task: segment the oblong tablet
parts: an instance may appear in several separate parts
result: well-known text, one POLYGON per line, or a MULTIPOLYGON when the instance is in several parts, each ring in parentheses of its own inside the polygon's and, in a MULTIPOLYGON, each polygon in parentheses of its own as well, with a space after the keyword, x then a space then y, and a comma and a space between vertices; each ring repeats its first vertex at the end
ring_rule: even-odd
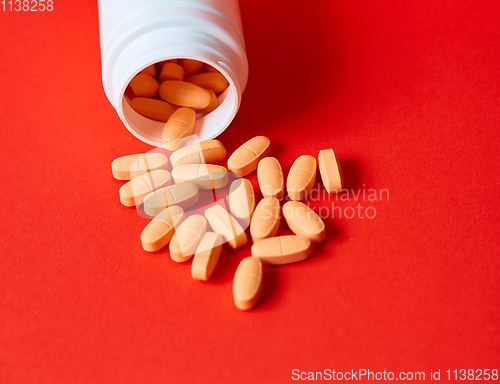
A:
POLYGON ((166 63, 173 63, 178 64, 178 59, 171 59, 167 60, 163 60, 155 64, 157 71, 158 74, 159 72, 160 74, 161 70, 166 63))
POLYGON ((142 204, 145 196, 154 191, 170 184, 171 180, 171 174, 166 170, 160 169, 142 175, 129 181, 120 188, 119 193, 121 203, 126 206, 134 206, 142 204))
POLYGON ((176 150, 181 147, 183 141, 181 139, 191 135, 194 129, 196 120, 196 113, 192 108, 180 107, 170 116, 163 129, 162 134, 162 143, 165 148, 169 150, 176 150))
POLYGON ((222 166, 211 164, 183 164, 172 169, 172 176, 176 184, 177 183, 190 182, 196 185, 200 190, 217 189, 225 187, 228 182, 227 170, 222 166))
POLYGON ((328 149, 319 151, 318 160, 320 173, 324 186, 328 193, 340 193, 343 188, 343 177, 341 168, 333 149, 328 149))
POLYGON ((273 197, 281 201, 284 197, 284 181, 282 169, 278 160, 273 157, 264 157, 258 164, 258 180, 260 189, 263 197, 273 197))
POLYGON ((195 74, 202 72, 205 66, 205 63, 197 60, 191 59, 179 59, 179 63, 184 69, 185 75, 186 77, 195 74))
POLYGON ((296 235, 309 238, 312 243, 321 243, 325 238, 325 226, 323 220, 311 209, 306 205, 297 201, 291 201, 284 204, 283 209, 283 215, 289 227, 296 235))
POLYGON ((159 88, 159 93, 161 98, 169 103, 183 107, 187 107, 195 109, 201 109, 205 108, 209 105, 211 98, 210 93, 205 89, 193 84, 184 81, 172 80, 162 82, 159 88))
POLYGON ((247 243, 247 237, 244 230, 235 218, 220 205, 216 205, 205 210, 205 216, 214 232, 221 234, 226 242, 234 249, 238 248, 247 243))
POLYGON ((263 199, 258 203, 251 221, 250 228, 250 232, 253 242, 255 243, 269 237, 274 237, 278 231, 280 223, 280 203, 276 198, 268 197, 263 199))
POLYGON ((151 220, 142 232, 140 237, 142 246, 145 251, 152 252, 158 251, 169 243, 176 229, 184 219, 184 212, 182 208, 178 206, 173 206, 163 210, 151 220))
POLYGON ((298 201, 303 200, 307 197, 315 183, 316 177, 316 160, 313 156, 307 155, 303 155, 295 160, 289 172, 287 180, 287 191, 289 199, 298 201))
POLYGON ((156 73, 157 73, 155 64, 152 64, 140 71, 140 73, 144 73, 149 75, 153 77, 156 77, 156 73))
POLYGON ((132 109, 143 116, 153 120, 165 122, 170 118, 170 116, 179 108, 165 101, 148 98, 140 97, 135 97, 130 101, 130 105, 132 109))
POLYGON ((148 74, 144 73, 140 73, 134 77, 130 82, 130 87, 136 96, 139 97, 153 98, 157 96, 160 84, 158 82, 154 77, 148 74))
POLYGON ((177 228, 170 242, 169 247, 171 259, 177 262, 183 262, 188 260, 195 254, 197 247, 207 230, 207 223, 205 218, 200 215, 192 215, 183 221, 177 228))
POLYGON ((301 261, 307 259, 311 253, 311 243, 308 238, 291 235, 286 236, 274 237, 265 239, 253 244, 251 249, 252 257, 258 258, 263 264, 274 265, 282 265, 301 261))
POLYGON ((228 169, 242 176, 244 176, 256 169, 260 160, 265 157, 269 156, 271 150, 270 141, 266 136, 258 136, 249 140, 237 149, 233 153, 229 158, 227 163, 228 169))
POLYGON ((216 68, 206 63, 205 64, 203 72, 207 73, 212 72, 219 72, 216 68))
POLYGON ((136 154, 128 155, 117 158, 112 161, 112 173, 115 178, 119 180, 129 180, 132 178, 137 177, 148 172, 159 169, 167 169, 168 165, 168 159, 163 153, 143 153, 141 154, 136 154))
POLYGON ((216 95, 221 93, 227 88, 229 84, 226 78, 219 72, 209 72, 207 73, 201 73, 187 77, 185 81, 199 86, 205 89, 213 90, 216 95))
POLYGON ((211 112, 216 109, 219 105, 219 101, 217 96, 212 90, 208 90, 211 96, 211 99, 209 105, 206 107, 205 108, 196 110, 198 112, 203 114, 207 114, 211 112))
POLYGON ((236 270, 233 282, 233 297, 235 306, 241 310, 248 310, 252 308, 257 304, 262 288, 263 277, 262 264, 258 259, 251 257, 247 257, 241 261, 236 270))
POLYGON ((206 232, 199 245, 198 246, 193 259, 191 267, 191 275, 193 279, 206 281, 210 278, 216 266, 220 256, 222 248, 222 237, 220 234, 213 232, 206 232))
POLYGON ((162 67, 160 73, 158 77, 159 82, 161 83, 168 80, 183 80, 184 78, 184 70, 181 66, 176 63, 165 63, 162 67))
POLYGON ((164 188, 161 188, 145 196, 143 201, 145 213, 150 216, 154 216, 169 206, 179 206, 185 209, 196 205, 199 199, 199 195, 198 188, 194 183, 175 184, 164 188))
POLYGON ((223 144, 218 140, 208 140, 197 143, 193 143, 177 150, 170 155, 170 160, 173 167, 186 164, 214 164, 218 163, 224 159, 226 155, 226 150, 223 144))
POLYGON ((248 179, 241 178, 233 181, 230 187, 230 192, 228 196, 229 208, 233 216, 238 219, 243 226, 247 228, 249 224, 255 208, 255 199, 254 190, 252 184, 248 179))

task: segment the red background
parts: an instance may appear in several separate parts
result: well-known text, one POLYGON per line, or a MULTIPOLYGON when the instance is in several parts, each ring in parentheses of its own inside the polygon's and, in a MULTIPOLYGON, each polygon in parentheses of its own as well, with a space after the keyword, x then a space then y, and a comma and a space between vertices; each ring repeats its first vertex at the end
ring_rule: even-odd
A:
POLYGON ((375 207, 374 219, 328 217, 328 241, 316 247, 310 261, 264 270, 265 283, 260 303, 252 312, 242 312, 233 307, 231 290, 232 278, 239 260, 249 255, 250 245, 233 252, 226 248, 211 281, 204 283, 190 279, 190 266, 172 263, 166 251, 154 255, 143 251, 138 237, 148 221, 120 204, 117 192, 122 183, 111 177, 110 162, 116 157, 151 149, 126 131, 102 90, 96 1, 56 1, 53 12, 0 12, 0 119, 2 131, 0 209, 0 382, 6 383, 292 383, 292 370, 308 371, 365 369, 424 372, 452 369, 499 369, 499 222, 500 8, 498 1, 343 1, 241 0, 241 7, 251 75, 240 112, 228 130, 220 136, 229 153, 255 134, 270 137, 273 151, 287 173, 296 156, 334 147, 344 169, 346 188, 355 191, 389 189, 388 201, 355 200, 311 202, 312 207, 375 207))

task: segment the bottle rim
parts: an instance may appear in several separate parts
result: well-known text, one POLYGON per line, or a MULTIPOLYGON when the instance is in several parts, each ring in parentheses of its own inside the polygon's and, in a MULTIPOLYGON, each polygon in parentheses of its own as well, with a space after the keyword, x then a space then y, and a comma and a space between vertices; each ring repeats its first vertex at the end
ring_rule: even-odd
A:
POLYGON ((186 18, 181 18, 179 23, 160 28, 156 23, 154 27, 149 26, 149 33, 140 32, 137 38, 128 37, 108 50, 108 55, 103 56, 103 82, 106 94, 125 126, 135 137, 153 146, 161 146, 161 134, 165 123, 150 120, 136 113, 130 106, 125 95, 126 89, 131 79, 145 67, 160 61, 176 58, 195 59, 211 65, 224 75, 229 83, 228 89, 219 96, 220 104, 214 111, 198 119, 194 134, 198 135, 199 140, 208 140, 216 137, 228 127, 238 111, 248 76, 248 64, 244 48, 227 31, 210 21, 204 20, 195 29, 191 27, 192 20, 187 24, 186 18), (112 80, 105 82, 105 78, 112 80), (221 41, 221 37, 227 41, 221 41))

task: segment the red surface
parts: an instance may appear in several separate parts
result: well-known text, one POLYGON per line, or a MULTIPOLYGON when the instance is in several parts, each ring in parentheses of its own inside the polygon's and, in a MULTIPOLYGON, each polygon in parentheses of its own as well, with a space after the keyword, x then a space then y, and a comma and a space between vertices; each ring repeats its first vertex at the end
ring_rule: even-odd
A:
POLYGON ((371 207, 377 211, 374 219, 338 217, 338 209, 326 219, 329 240, 315 248, 312 259, 295 265, 264 269, 265 284, 259 306, 250 312, 240 312, 232 305, 232 276, 240 259, 250 254, 249 245, 233 253, 226 248, 211 282, 192 281, 189 266, 172 263, 166 252, 152 255, 143 251, 138 236, 148 221, 118 202, 120 182, 111 178, 110 165, 113 158, 150 149, 126 131, 102 91, 96 1, 56 2, 53 13, 0 12, 0 111, 2 130, 0 210, 0 382, 13 383, 292 383, 292 370, 308 371, 366 369, 374 371, 425 371, 441 369, 441 381, 447 369, 499 369, 500 321, 499 223, 500 7, 496 1, 316 1, 293 5, 288 1, 240 1, 251 73, 239 116, 220 138, 230 152, 252 136, 263 134, 272 140, 272 151, 287 172, 296 156, 334 147, 344 169, 346 188, 360 194, 357 201, 352 192, 343 199, 310 202, 312 207, 371 207), (389 198, 368 201, 369 190, 389 189, 389 198))

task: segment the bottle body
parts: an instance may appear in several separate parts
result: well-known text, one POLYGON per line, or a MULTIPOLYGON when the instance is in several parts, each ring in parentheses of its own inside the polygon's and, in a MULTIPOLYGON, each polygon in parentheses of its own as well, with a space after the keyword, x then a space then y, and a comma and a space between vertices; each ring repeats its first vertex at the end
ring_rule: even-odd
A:
POLYGON ((171 59, 192 59, 204 62, 212 66, 225 76, 229 83, 228 88, 219 97, 219 106, 212 112, 198 119, 194 133, 201 140, 206 140, 216 137, 231 123, 239 108, 248 77, 248 64, 245 51, 238 0, 159 0, 99 0, 99 17, 103 87, 108 99, 129 131, 135 136, 146 143, 157 146, 161 145, 161 139, 164 123, 148 119, 138 114, 131 108, 125 95, 126 88, 132 78, 143 69, 154 63, 171 59))

